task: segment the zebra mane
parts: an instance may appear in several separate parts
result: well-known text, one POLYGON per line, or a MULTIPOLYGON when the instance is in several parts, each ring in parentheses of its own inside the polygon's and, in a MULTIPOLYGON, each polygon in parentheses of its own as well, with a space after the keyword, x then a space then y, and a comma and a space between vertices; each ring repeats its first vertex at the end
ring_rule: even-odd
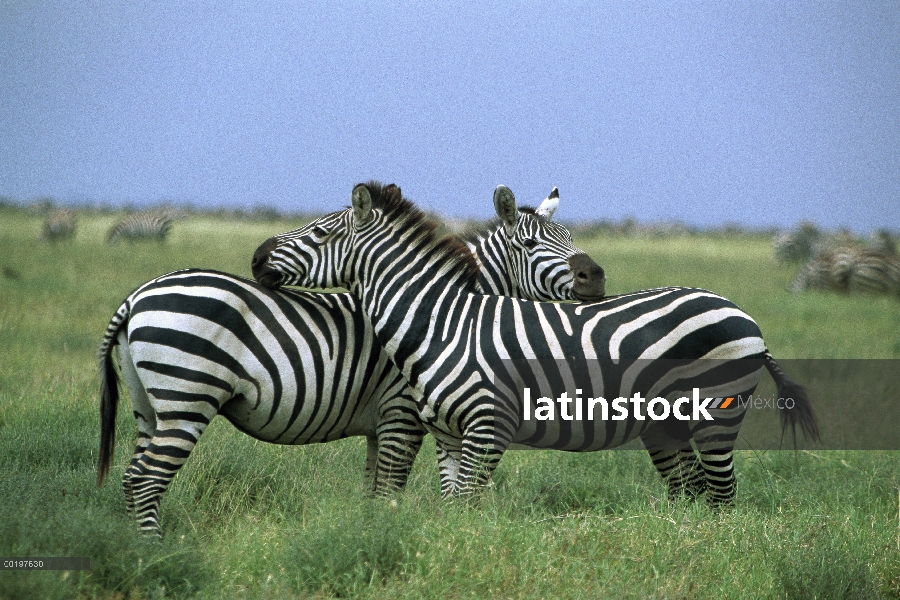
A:
POLYGON ((371 194, 373 208, 378 209, 403 231, 411 230, 415 232, 414 236, 408 239, 407 244, 417 244, 424 248, 435 258, 435 265, 447 266, 450 273, 459 273, 461 277, 460 283, 466 290, 474 290, 480 271, 477 259, 460 238, 453 236, 442 236, 437 233, 440 224, 429 216, 413 203, 402 196, 401 188, 394 184, 384 186, 378 181, 370 181, 364 184, 371 194))
MULTIPOLYGON (((459 239, 465 243, 475 243, 489 236, 499 229, 502 224, 500 217, 496 217, 486 222, 472 224, 468 226, 458 235, 459 239)), ((517 208, 519 212, 525 214, 530 214, 540 221, 547 222, 547 218, 537 213, 534 207, 524 205, 517 208)))

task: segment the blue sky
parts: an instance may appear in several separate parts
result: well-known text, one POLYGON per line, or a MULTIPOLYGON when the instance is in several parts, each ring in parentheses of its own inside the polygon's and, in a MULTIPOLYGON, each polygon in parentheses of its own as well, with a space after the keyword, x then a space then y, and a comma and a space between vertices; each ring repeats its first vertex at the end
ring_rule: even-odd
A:
POLYGON ((637 218, 642 221, 680 220, 695 225, 790 226, 803 219, 864 232, 880 225, 900 230, 900 4, 811 2, 607 3, 504 3, 473 7, 472 3, 216 3, 22 2, 0 2, 0 195, 22 200, 51 196, 65 202, 150 204, 165 200, 202 206, 270 206, 290 211, 325 212, 346 206, 354 183, 372 178, 399 184, 409 198, 428 208, 456 216, 490 217, 492 189, 503 182, 525 203, 538 202, 556 185, 562 198, 558 218, 570 220, 637 218))

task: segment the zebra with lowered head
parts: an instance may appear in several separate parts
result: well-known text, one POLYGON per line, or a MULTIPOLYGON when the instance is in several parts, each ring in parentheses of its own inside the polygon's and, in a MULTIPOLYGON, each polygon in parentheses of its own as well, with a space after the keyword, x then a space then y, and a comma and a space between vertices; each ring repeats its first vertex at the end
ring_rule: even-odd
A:
POLYGON ((114 244, 121 240, 130 242, 146 240, 165 241, 171 230, 176 218, 175 212, 167 209, 161 209, 139 212, 127 215, 112 227, 107 234, 107 243, 114 244))
MULTIPOLYGON (((145 283, 127 297, 108 325, 101 348, 101 438, 97 485, 101 485, 112 461, 118 388, 112 353, 115 348, 121 373, 131 396, 139 440, 122 480, 127 506, 144 531, 159 536, 159 505, 162 495, 213 418, 220 413, 246 434, 271 443, 299 445, 355 436, 367 437, 366 473, 371 491, 379 496, 403 486, 425 433, 404 378, 375 340, 374 331, 354 295, 270 290, 252 281, 223 273, 195 269, 168 274, 145 283)), ((559 300, 575 297, 603 297, 604 274, 572 244, 567 231, 549 221, 558 199, 549 199, 530 214, 523 214, 517 235, 528 250, 505 249, 490 239, 505 234, 499 224, 466 238, 474 249, 495 248, 495 254, 479 253, 481 288, 502 293, 528 293, 559 300), (503 271, 512 263, 525 265, 514 275, 503 271), (544 278, 539 282, 526 281, 518 276, 544 278), (578 264, 580 274, 569 265, 578 264)), ((452 456, 439 452, 442 473, 455 471, 452 456)))
MULTIPOLYGON (((458 460, 458 469, 444 493, 466 495, 485 484, 510 443, 583 452, 615 447, 640 437, 673 495, 705 493, 711 505, 732 503, 735 491, 732 451, 747 406, 729 399, 753 393, 764 365, 776 380, 781 395, 791 394, 794 410, 782 410, 783 427, 800 427, 815 439, 818 430, 806 394, 780 370, 766 348, 756 322, 727 299, 704 290, 685 288, 646 290, 598 302, 578 304, 547 303, 479 294, 476 284, 477 265, 470 255, 433 236, 433 224, 396 190, 386 190, 370 183, 354 187, 351 208, 322 217, 305 227, 263 242, 254 258, 254 277, 266 286, 347 287, 371 319, 377 337, 409 383, 422 421, 446 452, 458 460), (712 422, 695 410, 657 421, 626 413, 622 420, 559 419, 554 421, 527 419, 524 385, 533 385, 535 396, 557 396, 561 391, 599 398, 677 398, 688 402, 687 395, 724 398, 712 422)), ((501 216, 502 190, 498 189, 494 198, 501 216)))

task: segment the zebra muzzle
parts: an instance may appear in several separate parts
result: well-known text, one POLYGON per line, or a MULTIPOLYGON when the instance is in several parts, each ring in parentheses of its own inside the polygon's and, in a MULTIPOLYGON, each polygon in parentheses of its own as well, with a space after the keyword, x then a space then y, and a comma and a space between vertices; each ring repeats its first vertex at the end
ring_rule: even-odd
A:
POLYGON ((251 263, 251 269, 254 279, 266 287, 273 288, 279 287, 282 282, 282 274, 267 263, 272 252, 277 246, 277 242, 276 238, 272 237, 262 243, 254 253, 251 263))
POLYGON ((605 295, 606 276, 604 270, 586 254, 575 254, 568 261, 574 275, 573 295, 577 300, 588 301, 602 299, 605 295))

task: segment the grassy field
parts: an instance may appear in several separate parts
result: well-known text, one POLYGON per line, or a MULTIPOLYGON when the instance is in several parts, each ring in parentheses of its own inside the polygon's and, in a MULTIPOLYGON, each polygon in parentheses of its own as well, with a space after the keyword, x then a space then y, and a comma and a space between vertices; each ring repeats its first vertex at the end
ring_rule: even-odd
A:
MULTIPOLYGON (((163 543, 145 542, 127 518, 119 481, 137 435, 128 408, 119 411, 117 452, 111 476, 100 490, 94 485, 99 426, 95 352, 109 318, 132 288, 153 277, 183 267, 215 268, 247 276, 252 252, 264 238, 299 224, 285 221, 257 222, 198 216, 177 223, 167 243, 105 246, 103 236, 117 215, 81 214, 76 240, 55 246, 38 242, 41 217, 23 209, 0 207, 0 410, 0 556, 90 556, 91 571, 0 571, 0 598, 428 598, 868 598, 900 596, 900 452, 779 451, 738 453, 736 464, 739 487, 736 507, 718 514, 698 505, 664 503, 665 489, 644 451, 608 451, 581 455, 556 452, 509 452, 498 468, 493 486, 474 507, 440 501, 433 444, 427 442, 407 489, 391 501, 365 499, 362 479, 365 445, 361 438, 308 447, 280 447, 257 442, 235 431, 225 419, 215 419, 162 501, 163 543)), ((900 358, 900 303, 896 299, 785 292, 794 269, 776 266, 766 237, 737 234, 659 238, 583 237, 575 241, 608 271, 610 293, 670 284, 705 287, 731 298, 758 321, 777 358, 900 358)))

